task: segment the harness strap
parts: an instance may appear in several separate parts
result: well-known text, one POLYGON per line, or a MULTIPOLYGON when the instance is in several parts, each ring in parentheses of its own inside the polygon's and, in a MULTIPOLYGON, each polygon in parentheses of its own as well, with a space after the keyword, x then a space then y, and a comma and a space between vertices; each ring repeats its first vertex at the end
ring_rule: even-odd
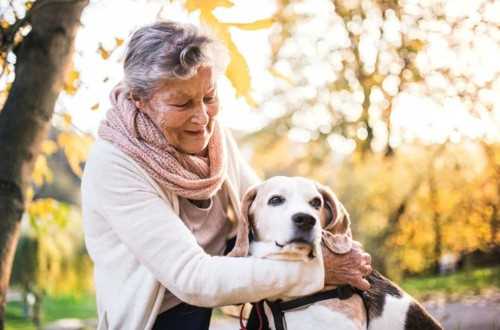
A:
POLYGON ((280 301, 278 299, 278 301, 271 303, 268 301, 266 301, 272 312, 274 321, 275 327, 276 330, 286 330, 286 323, 284 317, 284 313, 281 309, 279 303, 280 305, 280 301))
POLYGON ((274 301, 265 301, 271 310, 272 312, 276 330, 286 330, 286 322, 284 316, 284 312, 290 310, 300 307, 308 305, 320 301, 336 298, 343 300, 350 298, 355 292, 353 288, 349 285, 345 285, 326 291, 320 292, 307 296, 284 302, 280 300, 274 301))
POLYGON ((283 311, 285 311, 293 309, 320 301, 329 299, 336 298, 343 300, 350 298, 354 293, 353 287, 345 285, 347 286, 340 286, 334 289, 317 293, 311 295, 280 303, 280 306, 283 311))
POLYGON ((367 325, 370 323, 370 319, 369 301, 368 293, 357 288, 353 288, 354 292, 358 294, 361 298, 364 306, 366 315, 366 319, 367 325))

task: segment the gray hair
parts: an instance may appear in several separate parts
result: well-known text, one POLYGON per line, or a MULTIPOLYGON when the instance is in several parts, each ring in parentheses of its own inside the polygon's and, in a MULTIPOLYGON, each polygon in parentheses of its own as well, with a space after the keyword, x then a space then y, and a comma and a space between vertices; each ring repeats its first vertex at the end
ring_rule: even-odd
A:
POLYGON ((204 31, 191 24, 184 24, 168 21, 164 21, 140 28, 132 36, 128 44, 124 62, 125 84, 134 97, 147 99, 162 82, 174 79, 188 79, 196 73, 200 65, 209 65, 213 67, 216 73, 223 73, 229 58, 227 50, 223 44, 204 31))

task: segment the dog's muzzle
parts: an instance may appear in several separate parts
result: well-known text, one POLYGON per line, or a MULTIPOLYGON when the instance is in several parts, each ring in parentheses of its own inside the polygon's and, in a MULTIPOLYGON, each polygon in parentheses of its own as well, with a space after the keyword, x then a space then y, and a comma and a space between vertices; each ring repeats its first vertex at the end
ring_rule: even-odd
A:
POLYGON ((292 216, 292 220, 296 228, 300 230, 300 231, 307 232, 311 231, 314 226, 316 223, 316 219, 312 216, 306 213, 297 213, 292 216))

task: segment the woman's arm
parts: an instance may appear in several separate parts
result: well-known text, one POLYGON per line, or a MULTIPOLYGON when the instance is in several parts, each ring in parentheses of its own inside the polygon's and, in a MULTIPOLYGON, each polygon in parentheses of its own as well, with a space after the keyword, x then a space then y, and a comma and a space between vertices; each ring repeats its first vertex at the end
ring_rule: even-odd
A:
POLYGON ((119 150, 110 145, 101 153, 90 158, 86 166, 82 189, 83 207, 102 214, 121 241, 140 262, 151 271, 158 281, 180 299, 191 304, 201 306, 216 306, 251 301, 257 301, 267 297, 284 294, 291 295, 303 295, 320 290, 324 284, 324 273, 321 257, 307 263, 267 260, 252 258, 236 258, 207 255, 198 244, 194 236, 175 213, 169 203, 163 199, 140 170, 137 165, 119 150))

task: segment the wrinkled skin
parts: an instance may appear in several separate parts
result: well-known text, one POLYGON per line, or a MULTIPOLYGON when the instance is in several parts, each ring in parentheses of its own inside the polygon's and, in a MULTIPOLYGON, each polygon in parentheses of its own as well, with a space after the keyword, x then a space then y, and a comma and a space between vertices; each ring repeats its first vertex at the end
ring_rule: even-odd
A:
POLYGON ((325 285, 332 285, 349 284, 362 290, 367 290, 370 288, 370 284, 362 277, 369 275, 372 271, 370 255, 364 252, 360 243, 356 241, 353 241, 352 250, 345 254, 337 254, 332 252, 322 243, 322 249, 325 271, 325 285))
POLYGON ((155 90, 149 99, 137 100, 135 103, 138 109, 146 114, 162 132, 169 143, 182 152, 190 154, 203 154, 213 133, 215 120, 219 110, 219 106, 213 69, 208 66, 200 66, 194 76, 186 80, 176 79, 165 82, 155 90))

